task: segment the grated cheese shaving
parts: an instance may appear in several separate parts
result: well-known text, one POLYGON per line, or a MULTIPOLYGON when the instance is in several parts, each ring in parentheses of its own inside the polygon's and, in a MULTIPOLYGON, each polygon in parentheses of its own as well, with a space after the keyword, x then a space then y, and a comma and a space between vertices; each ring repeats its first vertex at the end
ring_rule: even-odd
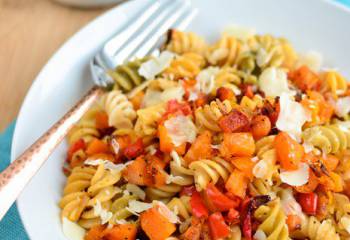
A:
POLYGON ((261 160, 253 167, 253 175, 257 178, 263 178, 267 175, 268 171, 268 166, 266 162, 267 161, 261 160))
POLYGON ((199 73, 196 78, 197 81, 199 85, 199 90, 204 93, 207 94, 211 93, 215 87, 215 78, 218 73, 221 70, 217 67, 209 67, 199 72, 199 73))
POLYGON ((305 110, 301 104, 293 100, 289 94, 283 93, 280 98, 280 112, 276 123, 276 127, 281 131, 287 132, 293 139, 299 141, 301 136, 302 131, 302 127, 306 121, 310 120, 310 116, 305 110))
POLYGON ((99 200, 97 200, 95 205, 93 206, 94 214, 94 215, 99 216, 101 220, 101 224, 105 224, 106 223, 112 218, 113 214, 112 212, 105 210, 107 209, 102 208, 102 206, 99 200))
POLYGON ((288 86, 287 73, 280 68, 273 67, 267 68, 260 74, 258 84, 260 89, 264 92, 266 96, 275 97, 280 96, 284 93, 294 94, 294 91, 290 90, 288 86))
POLYGON ((188 142, 192 143, 195 140, 197 133, 196 127, 190 118, 182 115, 178 115, 180 116, 173 117, 164 122, 164 125, 168 132, 169 136, 172 141, 172 142, 176 147, 181 145, 182 144, 188 142))
POLYGON ((286 183, 292 186, 301 186, 307 183, 309 179, 309 166, 305 163, 301 163, 299 167, 299 169, 291 171, 282 171, 280 174, 281 181, 284 183, 286 183))
POLYGON ((126 166, 126 164, 115 164, 112 162, 108 160, 100 159, 92 159, 88 158, 88 159, 84 161, 85 166, 86 165, 97 166, 101 164, 104 164, 105 169, 108 169, 112 171, 122 171, 126 166))
POLYGON ((168 67, 169 67, 171 62, 175 56, 175 54, 171 52, 167 51, 163 51, 159 56, 154 58, 147 61, 142 64, 141 65, 138 71, 140 75, 144 77, 148 80, 154 79, 156 75, 160 73, 168 67))
POLYGON ((139 216, 139 214, 151 208, 152 208, 153 205, 151 203, 147 203, 135 200, 130 200, 132 201, 129 201, 128 207, 125 208, 133 214, 139 216))

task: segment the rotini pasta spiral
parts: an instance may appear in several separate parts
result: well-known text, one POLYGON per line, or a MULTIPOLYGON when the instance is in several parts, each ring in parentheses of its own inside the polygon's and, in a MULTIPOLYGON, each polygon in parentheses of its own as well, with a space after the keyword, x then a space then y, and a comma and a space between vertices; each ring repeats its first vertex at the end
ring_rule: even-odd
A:
POLYGON ((73 128, 69 131, 68 136, 68 140, 69 144, 73 144, 75 142, 80 139, 83 139, 86 143, 90 142, 93 138, 96 138, 100 136, 100 134, 96 128, 95 119, 96 114, 102 110, 97 104, 90 109, 89 109, 73 128))
POLYGON ((113 215, 109 221, 110 224, 118 224, 119 221, 124 220, 125 220, 131 216, 132 216, 132 213, 126 209, 126 208, 131 200, 137 200, 138 198, 137 196, 129 193, 130 194, 126 194, 124 191, 122 194, 118 193, 114 199, 111 205, 110 210, 113 214, 113 215))
POLYGON ((241 43, 234 37, 232 36, 224 35, 212 46, 210 46, 207 54, 207 58, 210 64, 220 66, 233 66, 236 62, 237 58, 239 55, 241 47, 241 43))
POLYGON ((319 240, 326 239, 339 240, 340 238, 338 234, 336 233, 335 228, 331 221, 332 220, 327 219, 320 222, 316 217, 312 216, 308 217, 306 215, 303 219, 302 217, 301 229, 299 232, 293 233, 293 236, 302 237, 306 237, 310 239, 311 240, 319 240))
POLYGON ((167 185, 156 187, 150 187, 146 189, 148 196, 151 200, 169 198, 173 196, 181 190, 183 186, 188 186, 193 184, 193 171, 190 169, 186 168, 183 164, 183 159, 178 156, 176 152, 172 152, 172 156, 179 159, 177 160, 179 161, 174 161, 174 160, 170 162, 170 175, 167 176, 169 182, 167 185))
POLYGON ((157 123, 165 112, 165 105, 162 103, 156 105, 138 110, 137 113, 137 118, 138 116, 135 126, 135 131, 137 135, 142 136, 150 136, 155 135, 156 132, 158 127, 157 123))
POLYGON ((184 220, 188 219, 191 217, 190 213, 191 215, 190 197, 188 196, 181 196, 180 198, 176 197, 172 198, 167 204, 168 208, 179 215, 184 220))
POLYGON ((262 158, 263 154, 269 151, 274 149, 274 143, 275 135, 269 135, 271 136, 264 137, 260 139, 260 140, 256 142, 256 155, 260 158, 262 158))
POLYGON ((92 226, 100 224, 101 220, 99 216, 96 216, 93 207, 97 204, 101 204, 102 208, 108 210, 111 206, 113 197, 119 192, 122 191, 118 187, 114 186, 121 178, 121 173, 118 171, 112 171, 104 168, 104 164, 100 164, 97 169, 90 181, 90 185, 87 191, 91 198, 89 201, 88 205, 90 209, 86 211, 81 215, 81 219, 78 222, 82 227, 87 228, 91 228, 92 226))
POLYGON ((268 67, 278 67, 282 65, 284 61, 284 57, 283 50, 281 43, 281 40, 270 35, 256 35, 255 38, 256 42, 259 46, 257 51, 256 62, 258 66, 262 69, 264 69, 268 67))
POLYGON ((249 191, 252 196, 264 195, 268 195, 269 194, 271 190, 271 186, 265 182, 265 181, 260 178, 256 178, 250 183, 249 183, 248 187, 249 191))
POLYGON ((350 147, 350 133, 348 129, 344 129, 338 124, 331 124, 333 125, 320 126, 316 126, 309 128, 305 129, 302 135, 304 142, 308 143, 321 150, 325 153, 338 153, 350 147))
POLYGON ((214 184, 218 182, 219 179, 223 179, 225 181, 227 180, 230 174, 233 170, 233 166, 228 162, 221 158, 217 157, 216 157, 212 160, 210 160, 204 159, 192 162, 189 166, 190 169, 193 170, 194 174, 194 178, 195 184, 197 191, 200 191, 206 188, 207 184, 210 182, 214 183, 214 184))
POLYGON ((202 107, 197 108, 195 112, 196 124, 199 128, 203 130, 207 129, 216 132, 220 132, 221 128, 218 126, 217 121, 222 117, 224 113, 228 113, 233 109, 234 105, 233 101, 225 100, 222 103, 220 100, 216 99, 217 100, 213 101, 206 105, 202 107))
POLYGON ((326 72, 324 78, 324 82, 326 90, 330 91, 333 95, 335 98, 338 95, 345 93, 347 89, 347 83, 346 79, 337 72, 333 70, 331 70, 326 72))
POLYGON ((193 78, 199 73, 201 69, 205 64, 205 60, 201 55, 194 53, 186 53, 179 56, 177 57, 173 60, 168 68, 164 70, 163 74, 164 76, 168 76, 175 79, 186 78, 193 78))
POLYGON ((83 167, 79 166, 74 168, 68 178, 63 192, 63 196, 60 201, 59 205, 62 210, 61 215, 62 217, 66 217, 72 221, 77 221, 87 206, 90 199, 89 195, 85 191, 90 185, 90 181, 93 177, 96 171, 96 169, 89 167, 83 167))
POLYGON ((116 67, 116 69, 114 70, 109 71, 110 76, 114 79, 115 82, 114 89, 118 89, 127 92, 131 91, 135 87, 140 85, 145 79, 141 76, 140 76, 138 72, 139 68, 143 62, 145 62, 150 59, 146 57, 146 58, 141 59, 137 59, 133 61, 128 62, 122 65, 116 67))
MULTIPOLYGON (((243 83, 249 84, 253 84, 257 82, 257 77, 251 74, 235 69, 237 68, 229 67, 223 67, 218 73, 215 77, 215 80, 217 88, 220 87, 224 87, 229 84, 233 85, 238 86, 243 83)), ((235 88, 238 90, 238 87, 235 88)))
POLYGON ((254 110, 263 106, 264 102, 263 98, 259 95, 256 94, 252 99, 246 96, 243 96, 242 100, 241 98, 240 106, 250 111, 250 112, 254 112, 254 110))
POLYGON ((267 238, 265 239, 274 240, 280 240, 289 239, 288 228, 286 224, 286 217, 281 207, 280 200, 276 199, 268 204, 267 206, 265 205, 260 206, 254 213, 254 217, 258 219, 262 223, 258 227, 258 229, 264 232, 267 238))
POLYGON ((133 128, 133 122, 136 117, 136 112, 134 109, 132 104, 127 98, 121 91, 114 90, 107 93, 102 97, 101 101, 108 116, 109 125, 116 128, 115 134, 120 135, 124 135, 130 132, 133 128))
POLYGON ((175 53, 180 54, 191 52, 192 52, 203 55, 205 52, 207 48, 207 44, 203 38, 191 32, 184 32, 174 29, 170 29, 168 33, 168 38, 167 43, 165 47, 166 49, 175 53))

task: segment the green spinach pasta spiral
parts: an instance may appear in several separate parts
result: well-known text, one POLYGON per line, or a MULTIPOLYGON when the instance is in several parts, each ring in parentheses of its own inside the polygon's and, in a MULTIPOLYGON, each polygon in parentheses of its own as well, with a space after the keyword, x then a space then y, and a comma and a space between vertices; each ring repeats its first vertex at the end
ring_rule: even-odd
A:
POLYGON ((197 191, 201 191, 201 190, 205 189, 209 182, 216 183, 217 183, 219 179, 223 179, 225 181, 229 178, 229 173, 233 171, 233 167, 230 163, 223 159, 218 157, 215 158, 211 160, 205 159, 203 159, 192 162, 189 166, 190 169, 193 170, 194 174, 194 180, 197 191))
POLYGON ((339 124, 333 124, 331 125, 321 126, 317 126, 305 129, 302 135, 303 140, 308 143, 321 150, 325 153, 338 153, 350 147, 350 133, 348 129, 340 128, 339 124))
POLYGON ((124 92, 128 92, 145 81, 145 79, 140 75, 139 75, 138 71, 142 63, 145 62, 151 58, 146 57, 146 58, 141 59, 137 59, 133 61, 130 61, 122 65, 118 66, 113 70, 109 71, 110 76, 112 77, 115 83, 114 88, 114 89, 118 89, 123 91, 124 92))
POLYGON ((286 224, 286 217, 281 207, 280 200, 276 199, 267 205, 263 205, 258 208, 254 213, 254 217, 258 219, 262 223, 258 226, 258 230, 264 232, 268 240, 285 240, 289 238, 288 228, 286 224))

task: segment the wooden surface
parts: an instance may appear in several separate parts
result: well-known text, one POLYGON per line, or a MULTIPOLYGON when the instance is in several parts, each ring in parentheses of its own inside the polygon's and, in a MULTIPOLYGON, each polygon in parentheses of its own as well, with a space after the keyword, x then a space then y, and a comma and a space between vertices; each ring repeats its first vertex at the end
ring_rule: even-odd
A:
POLYGON ((13 120, 15 119, 25 95, 34 79, 41 69, 51 56, 64 42, 84 25, 107 9, 86 10, 66 7, 58 4, 50 0, 0 0, 0 74, 1 78, 0 83, 0 132, 13 120))

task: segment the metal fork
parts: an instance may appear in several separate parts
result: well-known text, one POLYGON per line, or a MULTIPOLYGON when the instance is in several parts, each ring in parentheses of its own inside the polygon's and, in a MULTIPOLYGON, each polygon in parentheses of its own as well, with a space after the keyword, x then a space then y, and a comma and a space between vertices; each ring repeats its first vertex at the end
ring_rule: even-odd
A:
POLYGON ((111 39, 105 43, 104 47, 94 58, 90 63, 91 71, 95 85, 77 104, 56 123, 32 145, 26 150, 9 166, 4 171, 0 173, 0 221, 26 185, 36 173, 73 126, 91 106, 94 102, 104 91, 108 87, 113 83, 112 79, 106 74, 106 70, 113 68, 127 60, 133 57, 143 57, 146 55, 154 53, 159 45, 160 39, 169 28, 174 28, 183 29, 188 25, 197 12, 191 8, 189 0, 157 0, 150 3, 132 22, 127 25, 111 39))

